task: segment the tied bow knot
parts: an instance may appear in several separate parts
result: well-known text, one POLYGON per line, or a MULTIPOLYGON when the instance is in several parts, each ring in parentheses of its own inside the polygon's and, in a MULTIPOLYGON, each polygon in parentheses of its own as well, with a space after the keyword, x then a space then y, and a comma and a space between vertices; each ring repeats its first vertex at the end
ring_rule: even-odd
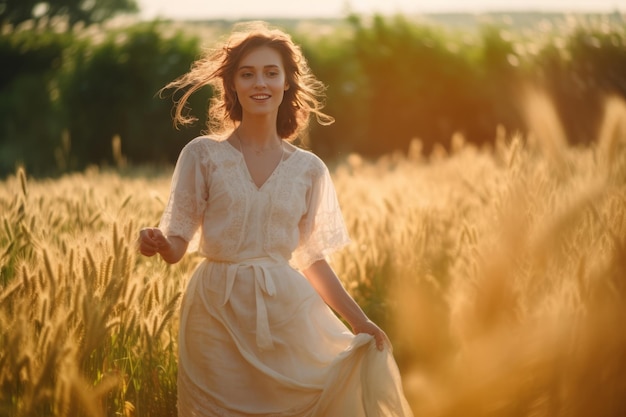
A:
POLYGON ((267 308, 265 301, 265 296, 273 297, 276 293, 276 287, 271 275, 266 270, 268 266, 275 265, 275 261, 269 258, 257 258, 238 263, 228 263, 226 273, 226 286, 222 306, 227 304, 230 298, 234 284, 239 268, 248 267, 253 269, 256 309, 256 342, 258 347, 264 350, 270 350, 274 349, 269 323, 267 308))

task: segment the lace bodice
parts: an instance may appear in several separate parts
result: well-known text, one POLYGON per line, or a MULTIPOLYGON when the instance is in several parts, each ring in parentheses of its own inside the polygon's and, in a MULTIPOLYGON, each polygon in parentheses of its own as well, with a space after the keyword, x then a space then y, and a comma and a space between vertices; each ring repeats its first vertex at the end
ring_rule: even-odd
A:
POLYGON ((310 152, 299 149, 285 156, 262 187, 256 187, 250 176, 242 154, 227 141, 219 141, 206 137, 199 137, 187 144, 181 152, 173 174, 170 197, 159 226, 166 235, 181 237, 190 242, 189 251, 197 250, 205 257, 227 262, 239 262, 250 258, 265 257, 288 261, 296 268, 303 269, 346 244, 349 239, 328 169, 320 159, 310 152))

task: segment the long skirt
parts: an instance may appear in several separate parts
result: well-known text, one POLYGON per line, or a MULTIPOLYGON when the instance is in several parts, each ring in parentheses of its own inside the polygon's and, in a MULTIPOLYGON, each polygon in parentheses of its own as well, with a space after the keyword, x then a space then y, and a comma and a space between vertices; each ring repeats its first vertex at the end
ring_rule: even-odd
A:
POLYGON ((412 413, 404 396, 399 372, 390 348, 379 351, 372 336, 365 334, 354 335, 324 302, 302 274, 288 265, 260 259, 236 263, 201 262, 189 282, 182 304, 179 339, 178 404, 179 417, 402 417, 411 417, 412 413))

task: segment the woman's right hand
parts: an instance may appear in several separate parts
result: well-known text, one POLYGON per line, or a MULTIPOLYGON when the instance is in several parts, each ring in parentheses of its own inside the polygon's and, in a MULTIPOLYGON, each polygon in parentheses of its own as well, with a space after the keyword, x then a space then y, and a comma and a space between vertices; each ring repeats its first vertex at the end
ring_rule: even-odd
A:
POLYGON ((138 250, 142 255, 150 257, 169 247, 169 242, 160 229, 151 227, 140 229, 138 241, 138 250))

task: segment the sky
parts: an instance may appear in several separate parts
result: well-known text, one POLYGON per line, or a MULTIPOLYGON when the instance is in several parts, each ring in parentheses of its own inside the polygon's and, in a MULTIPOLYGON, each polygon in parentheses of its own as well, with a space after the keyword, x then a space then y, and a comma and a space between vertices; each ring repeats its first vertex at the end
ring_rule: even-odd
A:
POLYGON ((137 0, 141 13, 141 17, 147 19, 159 18, 176 19, 238 19, 261 18, 344 17, 349 12, 364 14, 376 13, 387 14, 403 13, 412 14, 444 12, 457 12, 480 13, 494 11, 546 11, 569 12, 611 12, 615 11, 626 12, 626 0, 268 0, 264 1, 254 0, 137 0))

